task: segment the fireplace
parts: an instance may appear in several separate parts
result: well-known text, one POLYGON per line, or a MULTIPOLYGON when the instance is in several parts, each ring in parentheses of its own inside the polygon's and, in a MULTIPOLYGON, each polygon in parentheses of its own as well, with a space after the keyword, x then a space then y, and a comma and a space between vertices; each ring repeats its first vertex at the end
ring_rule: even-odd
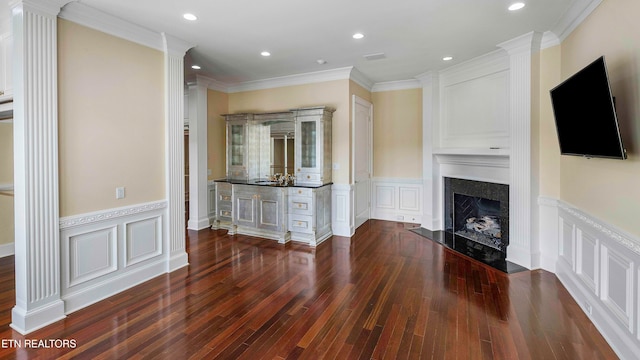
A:
POLYGON ((444 229, 456 237, 461 237, 479 244, 493 248, 501 252, 506 256, 507 248, 509 241, 509 185, 472 180, 444 177, 444 212, 445 218, 444 229))

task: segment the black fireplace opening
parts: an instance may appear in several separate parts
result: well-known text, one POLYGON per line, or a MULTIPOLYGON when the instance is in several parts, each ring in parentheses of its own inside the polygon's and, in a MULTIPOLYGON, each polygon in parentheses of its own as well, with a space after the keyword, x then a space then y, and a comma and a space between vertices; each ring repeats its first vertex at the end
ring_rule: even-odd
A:
POLYGON ((453 193, 453 230, 454 234, 491 247, 505 253, 507 244, 502 240, 502 233, 500 207, 500 201, 489 199, 483 197, 473 196, 457 193, 453 193))

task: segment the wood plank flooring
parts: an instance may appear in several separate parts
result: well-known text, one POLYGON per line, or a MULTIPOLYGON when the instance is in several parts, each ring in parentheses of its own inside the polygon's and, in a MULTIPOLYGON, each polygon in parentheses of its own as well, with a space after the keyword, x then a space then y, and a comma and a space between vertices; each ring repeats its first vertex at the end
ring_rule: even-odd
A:
POLYGON ((616 359, 615 354, 555 276, 545 271, 529 271, 508 275, 452 252, 433 242, 407 230, 408 224, 371 220, 364 224, 352 238, 332 237, 316 249, 294 244, 283 246, 272 241, 238 235, 229 237, 223 230, 188 231, 189 267, 153 279, 129 290, 71 314, 65 319, 23 337, 9 327, 11 309, 15 303, 13 285, 13 257, 0 259, 0 359, 352 359, 616 359), (74 340, 75 348, 26 348, 24 340, 74 340), (24 345, 20 348, 8 346, 10 338, 24 345))

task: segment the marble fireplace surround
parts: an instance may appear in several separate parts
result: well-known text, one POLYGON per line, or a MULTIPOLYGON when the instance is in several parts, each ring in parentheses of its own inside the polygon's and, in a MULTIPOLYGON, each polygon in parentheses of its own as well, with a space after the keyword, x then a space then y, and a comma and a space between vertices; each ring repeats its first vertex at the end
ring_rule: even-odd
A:
POLYGON ((506 253, 509 241, 509 192, 508 185, 492 183, 492 182, 477 181, 455 178, 446 177, 444 180, 444 192, 443 203, 445 219, 444 230, 453 233, 459 230, 454 223, 457 203, 454 199, 455 194, 478 198, 482 198, 495 201, 499 206, 499 213, 495 215, 499 217, 501 229, 501 241, 504 247, 502 250, 506 253))

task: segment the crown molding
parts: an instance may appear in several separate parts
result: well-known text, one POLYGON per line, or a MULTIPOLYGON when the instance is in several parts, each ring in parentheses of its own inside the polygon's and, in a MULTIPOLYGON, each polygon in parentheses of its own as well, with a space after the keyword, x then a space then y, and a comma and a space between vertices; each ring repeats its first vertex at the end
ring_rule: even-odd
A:
POLYGON ((164 52, 164 43, 162 35, 159 33, 129 22, 86 5, 78 2, 72 2, 64 6, 58 17, 121 38, 164 52))
POLYGON ((246 91, 261 90, 289 86, 309 84, 329 81, 350 79, 350 77, 353 67, 345 67, 329 70, 300 74, 278 77, 260 80, 251 81, 229 85, 227 89, 227 93, 233 93, 246 91))
POLYGON ((195 86, 204 86, 208 89, 222 92, 227 93, 228 91, 229 85, 227 84, 207 76, 201 75, 194 75, 186 79, 188 87, 195 86))
POLYGON ((546 49, 555 46, 560 45, 560 40, 556 34, 551 31, 547 31, 543 34, 540 47, 542 51, 542 49, 546 49))
POLYGON ((422 88, 422 84, 421 84, 420 80, 414 79, 409 79, 407 80, 393 81, 377 83, 373 85, 371 91, 374 92, 392 91, 413 89, 422 88))
POLYGON ((195 46, 194 45, 172 35, 163 32, 161 33, 163 44, 163 48, 166 53, 172 56, 176 56, 182 58, 183 58, 186 53, 186 51, 195 46))
POLYGON ((497 45, 499 47, 507 51, 510 55, 531 52, 535 52, 539 51, 543 33, 533 31, 522 35, 513 39, 504 42, 497 45))
POLYGON ((371 91, 374 84, 371 80, 362 73, 356 68, 352 67, 349 77, 349 79, 355 82, 369 91, 371 91))
POLYGON ((551 31, 556 35, 560 43, 597 8, 603 0, 575 0, 559 20, 553 27, 551 31))

